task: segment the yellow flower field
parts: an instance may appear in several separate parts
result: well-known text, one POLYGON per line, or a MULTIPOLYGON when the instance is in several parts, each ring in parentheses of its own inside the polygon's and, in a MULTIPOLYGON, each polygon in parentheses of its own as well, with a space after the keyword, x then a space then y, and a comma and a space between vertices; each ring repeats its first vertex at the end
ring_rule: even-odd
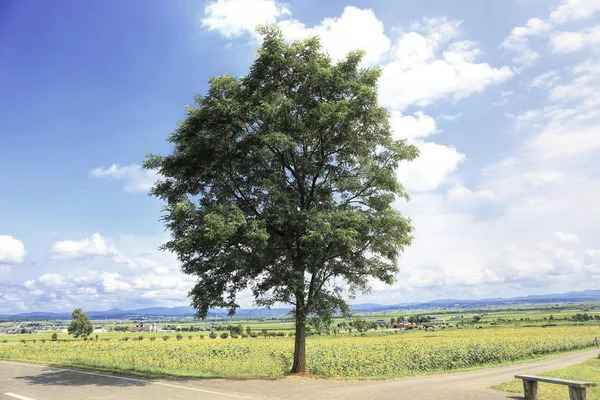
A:
MULTIPOLYGON (((553 328, 537 328, 447 331, 431 333, 420 332, 364 337, 310 337, 307 341, 307 366, 312 374, 327 377, 356 378, 405 376, 438 371, 446 371, 489 364, 515 361, 553 353, 585 348, 593 345, 593 338, 599 334, 596 327, 557 327, 553 328)), ((120 371, 187 376, 212 377, 282 377, 292 367, 293 339, 196 339, 189 341, 90 341, 19 343, 0 343, 0 359, 36 361, 120 371)))

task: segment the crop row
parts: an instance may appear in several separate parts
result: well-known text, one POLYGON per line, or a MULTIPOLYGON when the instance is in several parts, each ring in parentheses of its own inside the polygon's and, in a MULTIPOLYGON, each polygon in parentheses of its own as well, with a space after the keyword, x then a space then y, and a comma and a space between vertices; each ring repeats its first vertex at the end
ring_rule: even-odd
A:
MULTIPOLYGON (((515 361, 553 353, 585 348, 593 345, 593 338, 598 335, 598 329, 589 327, 558 327, 554 328, 505 329, 496 331, 486 330, 463 332, 412 333, 371 337, 316 337, 307 339, 307 366, 312 374, 328 377, 352 378, 405 376, 420 373, 451 370, 489 364, 515 361)), ((277 377, 285 375, 291 367, 293 352, 293 341, 260 339, 251 341, 232 340, 218 341, 93 341, 0 344, 0 359, 37 361, 123 371, 158 372, 176 375, 211 377, 277 377)))

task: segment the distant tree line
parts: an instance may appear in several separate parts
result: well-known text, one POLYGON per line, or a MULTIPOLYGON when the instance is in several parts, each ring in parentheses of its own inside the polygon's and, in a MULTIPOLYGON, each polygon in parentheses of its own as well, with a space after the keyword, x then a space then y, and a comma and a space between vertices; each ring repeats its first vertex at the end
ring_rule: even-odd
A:
POLYGON ((596 320, 600 321, 600 315, 597 315, 593 316, 586 313, 582 314, 578 313, 572 316, 572 320, 576 321, 577 322, 587 322, 595 319, 596 320))

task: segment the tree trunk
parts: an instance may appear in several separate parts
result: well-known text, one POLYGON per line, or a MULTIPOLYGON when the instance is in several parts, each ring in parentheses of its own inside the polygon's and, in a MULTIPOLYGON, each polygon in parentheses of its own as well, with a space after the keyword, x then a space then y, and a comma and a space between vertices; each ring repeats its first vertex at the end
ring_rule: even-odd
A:
POLYGON ((306 373, 306 317, 302 312, 297 312, 296 315, 295 346, 294 355, 294 360, 292 368, 291 373, 306 373))

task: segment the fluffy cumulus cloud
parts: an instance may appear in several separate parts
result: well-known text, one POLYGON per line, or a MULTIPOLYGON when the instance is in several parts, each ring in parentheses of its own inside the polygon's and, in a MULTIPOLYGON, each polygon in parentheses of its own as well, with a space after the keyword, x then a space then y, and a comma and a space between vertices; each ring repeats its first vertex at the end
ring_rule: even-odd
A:
POLYGON ((115 248, 108 245, 103 237, 99 233, 95 233, 91 237, 78 240, 71 240, 57 241, 53 246, 51 252, 53 258, 62 259, 77 259, 92 256, 101 256, 114 255, 117 253, 115 248))
POLYGON ((517 146, 501 160, 492 162, 476 176, 477 190, 468 188, 461 180, 449 187, 445 196, 438 192, 415 192, 409 204, 398 204, 399 208, 412 219, 416 228, 414 242, 403 257, 398 283, 392 288, 380 287, 364 301, 374 301, 385 298, 401 300, 414 296, 434 298, 445 297, 480 297, 503 296, 509 293, 555 292, 591 288, 580 283, 600 280, 600 252, 595 245, 599 236, 600 216, 596 210, 600 200, 600 157, 600 63, 593 59, 539 75, 535 80, 536 95, 546 96, 541 108, 526 109, 514 117, 517 146))
POLYGON ((513 60, 518 66, 519 70, 533 65, 540 56, 540 52, 532 45, 532 41, 547 41, 555 53, 565 53, 580 50, 588 46, 592 47, 600 42, 600 34, 598 27, 586 28, 579 32, 561 31, 564 25, 571 22, 585 20, 590 18, 600 11, 600 0, 563 0, 556 8, 552 10, 546 19, 536 17, 529 19, 524 26, 515 27, 499 46, 514 55, 513 60))
POLYGON ((584 263, 587 265, 593 265, 600 266, 600 250, 587 249, 584 253, 584 263))
POLYGON ((380 99, 382 104, 392 109, 403 109, 411 105, 424 106, 445 98, 457 100, 482 91, 488 86, 500 84, 510 78, 513 73, 509 67, 505 66, 497 68, 486 63, 476 61, 481 54, 476 42, 465 40, 455 40, 460 34, 460 22, 441 19, 426 19, 423 24, 415 26, 419 30, 406 33, 395 42, 391 51, 392 61, 383 65, 383 72, 380 81, 380 99))
POLYGON ((88 238, 56 243, 73 242, 67 246, 57 246, 64 250, 56 261, 49 260, 46 264, 44 273, 35 277, 35 270, 30 269, 27 278, 18 283, 11 283, 4 280, 0 281, 0 293, 6 294, 12 301, 0 302, 0 314, 13 313, 17 310, 29 311, 40 310, 64 312, 78 307, 100 310, 116 307, 125 308, 133 308, 155 306, 177 306, 190 304, 186 294, 194 284, 194 279, 181 273, 176 259, 173 254, 159 251, 158 248, 165 238, 148 238, 132 236, 122 236, 109 239, 114 245, 108 245, 109 240, 96 233, 88 238))
POLYGON ((282 4, 272 0, 217 0, 206 5, 201 25, 210 30, 216 31, 226 37, 233 37, 248 33, 253 33, 257 25, 267 25, 275 23, 278 18, 291 14, 289 9, 282 4))
POLYGON ((410 115, 403 115, 399 110, 390 114, 390 123, 393 130, 394 138, 399 139, 404 138, 419 148, 420 156, 412 162, 401 162, 397 173, 399 181, 410 191, 427 191, 436 189, 456 170, 461 162, 465 160, 465 155, 459 152, 452 146, 441 145, 430 141, 426 141, 426 138, 439 132, 434 119, 420 111, 410 115))
POLYGON ((589 18, 592 15, 600 11, 600 0, 563 0, 557 8, 550 13, 550 21, 554 23, 561 24, 589 18))
POLYGON ((555 237, 562 242, 567 243, 575 243, 579 242, 579 239, 576 234, 570 233, 565 233, 561 231, 558 231, 554 233, 555 237))
POLYGON ((461 162, 465 160, 465 155, 459 152, 452 146, 441 145, 433 142, 418 143, 420 155, 417 159, 411 162, 401 162, 397 174, 400 181, 404 186, 410 190, 419 192, 432 190, 438 188, 448 177, 452 173, 456 170, 461 162))
POLYGON ((334 61, 344 58, 350 51, 361 50, 365 52, 364 63, 371 64, 379 61, 389 48, 390 40, 384 33, 383 23, 375 16, 372 10, 359 8, 352 6, 345 7, 340 17, 336 18, 326 18, 317 25, 310 27, 295 19, 291 18, 291 11, 284 4, 271 0, 220 0, 208 4, 205 8, 202 24, 207 29, 217 31, 225 37, 230 38, 244 34, 253 33, 257 25, 277 24, 282 30, 287 38, 291 40, 319 36, 322 45, 327 50, 334 61), (355 28, 360 25, 360 29, 355 28))
POLYGON ((7 235, 0 235, 0 265, 5 264, 18 264, 22 263, 25 256, 25 248, 23 242, 11 236, 7 235))
POLYGON ((424 138, 433 134, 438 133, 435 120, 431 116, 425 115, 421 110, 411 115, 404 115, 398 111, 393 111, 390 116, 390 123, 393 130, 394 136, 396 139, 405 138, 412 142, 424 138))
POLYGON ((390 39, 385 35, 383 23, 375 15, 372 10, 357 8, 353 6, 347 6, 343 11, 342 15, 338 18, 326 18, 319 24, 313 27, 307 27, 302 23, 296 20, 284 20, 278 23, 286 37, 292 40, 305 38, 318 35, 321 43, 335 61, 342 59, 351 51, 362 50, 366 53, 363 60, 366 64, 373 64, 379 61, 388 50, 390 46, 390 39))
POLYGON ((600 44, 600 26, 596 26, 594 27, 586 28, 580 31, 576 32, 565 31, 554 34, 550 39, 550 43, 553 51, 557 53, 568 53, 578 51, 588 47, 593 50, 597 49, 600 44))
POLYGON ((128 192, 147 192, 158 179, 158 175, 155 171, 143 169, 140 165, 135 165, 135 164, 123 166, 113 164, 108 168, 98 167, 90 171, 90 176, 94 178, 102 178, 118 180, 125 182, 125 190, 128 192))
POLYGON ((288 18, 291 14, 290 10, 272 0, 251 0, 241 7, 239 0, 220 0, 205 7, 205 14, 209 16, 202 21, 210 29, 219 30, 224 36, 229 37, 252 30, 256 24, 264 20, 276 22, 288 39, 298 39, 318 35, 323 46, 336 61, 344 57, 352 50, 361 50, 365 51, 364 64, 383 63, 383 75, 380 81, 382 103, 390 108, 401 110, 411 105, 426 105, 443 98, 459 99, 483 90, 488 86, 505 82, 513 73, 507 66, 497 68, 476 60, 482 53, 475 42, 456 39, 461 35, 460 21, 450 21, 445 18, 427 18, 413 25, 412 30, 402 35, 393 43, 385 32, 383 22, 369 9, 362 9, 352 6, 345 7, 340 17, 325 18, 317 25, 310 27, 295 19, 288 18), (262 18, 254 18, 252 13, 245 15, 244 8, 249 8, 254 1, 267 11, 261 13, 262 18), (238 14, 245 16, 238 19, 238 14))
MULTIPOLYGON (((62 276, 60 274, 54 273, 49 273, 41 275, 38 279, 39 283, 43 285, 52 287, 56 286, 60 286, 64 284, 64 280, 62 276)), ((30 282, 29 286, 31 287, 32 285, 30 282)))
POLYGON ((482 189, 474 191, 464 186, 463 182, 458 182, 448 191, 447 195, 449 200, 453 201, 464 202, 483 201, 494 200, 494 194, 491 190, 487 189, 482 189))
MULTIPOLYGON (((114 263, 128 266, 131 270, 144 271, 152 270, 160 275, 164 275, 173 271, 166 267, 154 258, 144 255, 130 256, 117 249, 115 245, 109 245, 104 237, 97 232, 88 238, 84 238, 79 240, 71 240, 57 241, 52 247, 51 254, 53 259, 70 260, 78 260, 96 258, 104 258, 114 263)), ((144 250, 143 254, 147 253, 144 250)))

